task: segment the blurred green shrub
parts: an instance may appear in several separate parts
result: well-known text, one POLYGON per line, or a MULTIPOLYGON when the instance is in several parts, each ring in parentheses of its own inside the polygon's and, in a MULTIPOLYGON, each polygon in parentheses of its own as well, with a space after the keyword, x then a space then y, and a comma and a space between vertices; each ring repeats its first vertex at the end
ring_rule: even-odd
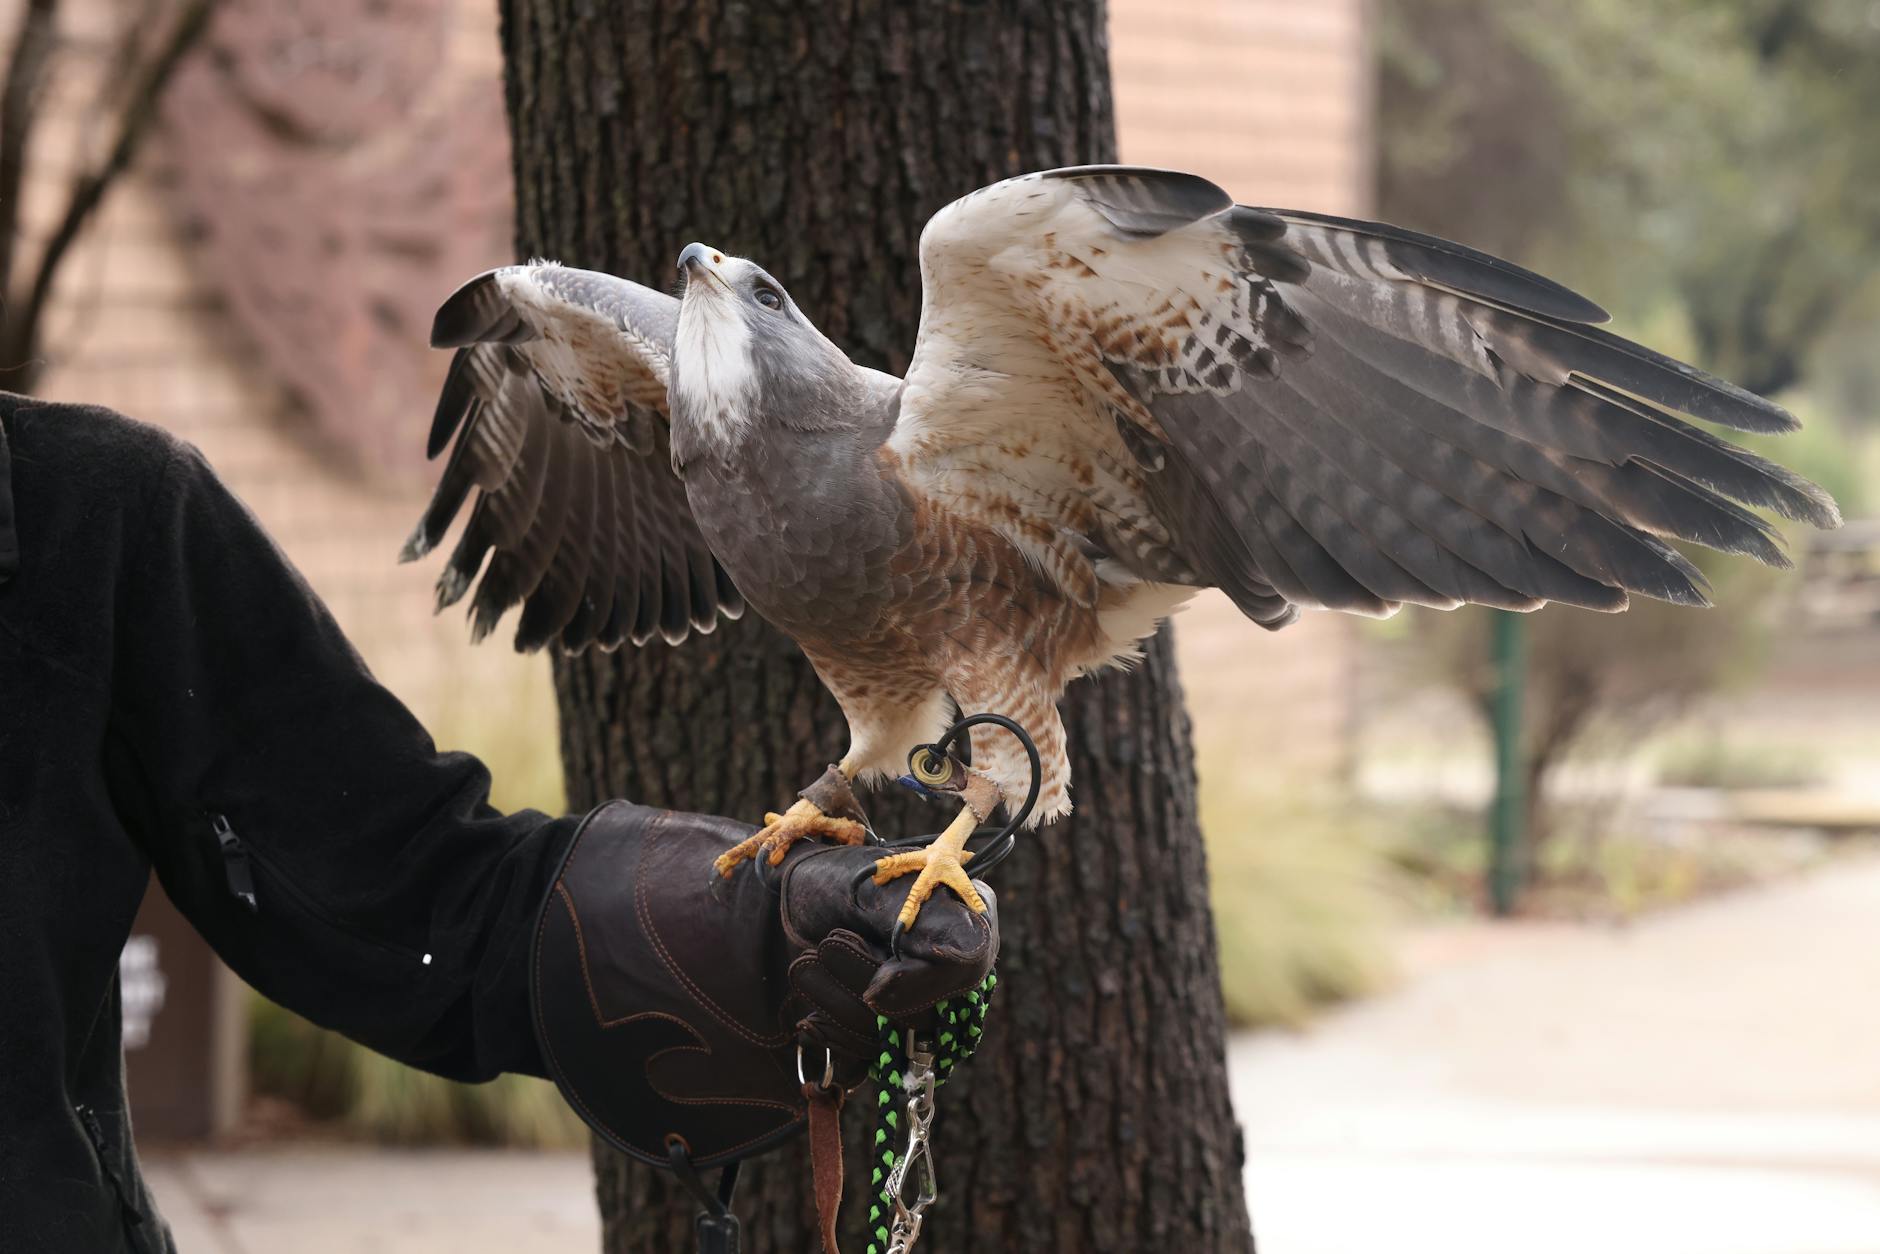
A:
POLYGON ((1659 784, 1674 787, 1732 789, 1802 787, 1824 783, 1830 774, 1821 752, 1797 746, 1782 746, 1733 740, 1708 730, 1704 735, 1673 740, 1658 755, 1655 774, 1659 784))
MULTIPOLYGON (((1529 916, 1583 920, 1621 920, 1807 870, 1833 854, 1836 847, 1818 831, 1748 828, 1718 823, 1699 826, 1649 823, 1608 801, 1578 802, 1556 806, 1551 838, 1542 848, 1522 910, 1529 916)), ((1400 821, 1380 830, 1379 851, 1412 883, 1420 910, 1432 915, 1474 913, 1483 899, 1486 844, 1476 812, 1441 805, 1405 810, 1400 821)))
POLYGON ((551 670, 544 658, 515 659, 514 669, 505 669, 503 682, 484 681, 431 693, 416 712, 440 748, 471 752, 487 765, 492 775, 492 803, 505 812, 526 807, 559 814, 565 807, 554 689, 551 670))
MULTIPOLYGON (((1549 787, 1559 765, 1591 747, 1613 758, 1635 750, 1648 737, 1676 724, 1705 697, 1747 684, 1762 669, 1772 638, 1784 629, 1789 596, 1796 586, 1791 574, 1711 552, 1690 553, 1710 581, 1714 608, 1702 610, 1635 597, 1626 613, 1611 615, 1552 605, 1525 617, 1529 659, 1524 707, 1523 771, 1525 776, 1527 865, 1539 869, 1547 861, 1546 845, 1558 825, 1549 787)), ((1451 689, 1489 727, 1496 680, 1490 647, 1493 613, 1471 607, 1450 613, 1413 609, 1404 612, 1412 627, 1388 647, 1398 648, 1426 681, 1451 689)))
POLYGON ((327 1121, 352 1134, 388 1145, 483 1144, 535 1148, 585 1145, 585 1129, 547 1081, 509 1074, 483 1085, 461 1084, 409 1068, 315 1025, 257 995, 251 1009, 250 1066, 254 1092, 287 1100, 315 1120, 327 1121))
MULTIPOLYGON (((1851 516, 1862 512, 1879 430, 1880 367, 1871 348, 1880 320, 1880 162, 1880 27, 1870 0, 1747 0, 1726 6, 1698 0, 1506 0, 1383 0, 1377 10, 1380 217, 1468 242, 1557 276, 1613 308, 1619 330, 1785 404, 1805 422, 1802 431, 1776 438, 1733 438, 1821 483, 1851 516)), ((1574 849, 1549 850, 1547 833, 1564 825, 1545 793, 1554 766, 1596 742, 1637 744, 1652 730, 1673 725, 1698 699, 1752 675, 1768 642, 1784 629, 1784 598, 1798 582, 1791 576, 1705 555, 1718 609, 1704 614, 1640 600, 1617 619, 1551 607, 1528 619, 1531 663, 1527 715, 1530 866, 1563 866, 1574 849)), ((1488 614, 1408 615, 1397 636, 1423 651, 1429 673, 1481 710, 1488 688, 1488 614)), ((1754 768, 1755 763, 1688 763, 1699 772, 1754 768)), ((1791 552, 1807 540, 1792 528, 1791 552)))
POLYGON ((1580 0, 1572 5, 1546 0, 1383 0, 1377 7, 1380 217, 1482 247, 1578 286, 1629 321, 1675 304, 1690 330, 1689 359, 1763 395, 1834 375, 1838 417, 1872 428, 1872 339, 1880 318, 1880 120, 1880 28, 1869 0, 1580 0))
POLYGON ((1212 900, 1221 953, 1223 987, 1229 1021, 1237 1026, 1302 1025, 1321 1007, 1367 994, 1387 985, 1393 971, 1384 937, 1396 892, 1389 863, 1375 852, 1356 808, 1334 797, 1320 802, 1244 789, 1232 772, 1204 772, 1202 788, 1203 829, 1207 840, 1212 900))

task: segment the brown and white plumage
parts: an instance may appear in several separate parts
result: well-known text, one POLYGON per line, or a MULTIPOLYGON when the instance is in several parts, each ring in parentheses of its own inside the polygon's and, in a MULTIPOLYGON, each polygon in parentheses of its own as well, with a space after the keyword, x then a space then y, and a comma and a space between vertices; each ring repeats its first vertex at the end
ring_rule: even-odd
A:
MULTIPOLYGON (((1839 517, 1820 489, 1686 420, 1765 433, 1796 425, 1775 405, 1593 327, 1604 312, 1551 281, 1457 245, 1372 223, 1241 207, 1195 175, 1106 166, 1029 175, 983 189, 941 210, 923 232, 921 334, 905 381, 852 366, 754 265, 693 246, 684 306, 625 281, 550 267, 518 267, 476 280, 440 312, 440 343, 467 343, 440 411, 434 454, 463 410, 471 416, 412 552, 436 542, 473 481, 484 489, 439 599, 462 596, 485 546, 498 550, 477 593, 478 624, 524 600, 522 644, 643 638, 673 615, 623 614, 621 589, 657 585, 694 628, 742 596, 800 642, 850 718, 854 770, 892 770, 958 706, 1013 715, 1035 736, 1048 766, 1042 818, 1068 809, 1068 769, 1054 701, 1071 677, 1122 658, 1194 589, 1218 585, 1261 626, 1283 627, 1305 606, 1385 615, 1403 604, 1535 607, 1549 600, 1615 611, 1634 593, 1702 605, 1703 579, 1669 538, 1785 563, 1775 530, 1745 505, 1830 527, 1839 517), (684 494, 663 468, 664 416, 684 494)), ((1022 759, 994 736, 973 751, 1008 796, 1023 787, 1022 759)))
POLYGON ((458 437, 433 500, 400 556, 409 562, 439 544, 474 486, 478 501, 438 584, 439 609, 460 601, 483 570, 472 607, 473 633, 480 640, 515 603, 525 603, 516 646, 531 650, 554 640, 569 650, 643 643, 657 635, 676 645, 692 631, 710 632, 720 614, 736 618, 744 604, 698 531, 669 464, 666 388, 678 303, 667 296, 609 277, 539 262, 490 271, 465 284, 437 313, 431 343, 458 349, 439 399, 427 451, 434 459, 458 437))

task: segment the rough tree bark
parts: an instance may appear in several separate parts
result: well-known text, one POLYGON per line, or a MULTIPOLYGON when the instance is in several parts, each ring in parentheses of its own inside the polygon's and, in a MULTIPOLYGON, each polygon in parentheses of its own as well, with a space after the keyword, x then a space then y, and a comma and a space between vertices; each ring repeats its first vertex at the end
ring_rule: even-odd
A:
MULTIPOLYGON (((1100 1, 875 2, 503 0, 503 36, 518 188, 519 249, 660 284, 691 239, 761 260, 835 341, 868 365, 904 368, 918 324, 917 235, 928 214, 961 192, 1022 170, 1114 158, 1105 12, 1100 1)), ((1078 683, 1067 702, 1078 814, 1026 843, 997 877, 1005 939, 1001 994, 979 1059, 942 1094, 937 1134, 943 1199, 923 1237, 922 1250, 1243 1251, 1252 1247, 1224 1068, 1224 1024, 1186 717, 1165 635, 1136 671, 1078 683)), ((608 796, 755 818, 812 779, 847 744, 840 715, 792 644, 750 616, 683 646, 557 660, 564 759, 571 803, 582 807, 608 796)), ((665 1177, 597 1149, 598 1187, 609 1251, 688 1250, 691 1207, 665 1177)), ((751 1251, 809 1251, 815 1246, 805 1155, 792 1149, 750 1164, 738 1201, 751 1251)), ((872 808, 883 827, 932 826, 945 816, 878 794, 872 808)), ((859 1249, 860 1213, 844 1226, 859 1249)))

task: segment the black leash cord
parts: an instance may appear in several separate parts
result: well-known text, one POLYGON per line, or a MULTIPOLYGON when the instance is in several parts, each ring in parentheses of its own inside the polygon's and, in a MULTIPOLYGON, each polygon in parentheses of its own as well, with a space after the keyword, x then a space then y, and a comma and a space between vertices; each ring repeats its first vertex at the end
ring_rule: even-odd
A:
MULTIPOLYGON (((1027 754, 1030 770, 1030 781, 1025 801, 1003 826, 980 825, 969 839, 969 845, 991 834, 990 840, 974 849, 971 872, 976 879, 988 873, 1009 857, 1016 847, 1016 833, 1035 809, 1042 787, 1042 767, 1040 755, 1033 740, 1020 724, 1005 716, 993 713, 982 713, 965 717, 951 726, 936 743, 917 745, 908 755, 910 768, 918 755, 928 753, 950 758, 952 746, 975 726, 988 725, 998 727, 1017 738, 1027 754)), ((920 847, 932 840, 930 836, 907 836, 879 842, 883 848, 897 849, 920 847)), ((858 883, 867 876, 858 876, 858 883)))
POLYGON ((1019 740, 1029 759, 1030 780, 1026 799, 995 837, 974 856, 973 875, 983 876, 1009 857, 1016 847, 1016 833, 1035 809, 1042 787, 1042 770, 1041 757, 1032 738, 1016 721, 996 713, 981 713, 959 720, 933 747, 943 753, 950 753, 951 747, 974 726, 987 725, 999 727, 1019 740))

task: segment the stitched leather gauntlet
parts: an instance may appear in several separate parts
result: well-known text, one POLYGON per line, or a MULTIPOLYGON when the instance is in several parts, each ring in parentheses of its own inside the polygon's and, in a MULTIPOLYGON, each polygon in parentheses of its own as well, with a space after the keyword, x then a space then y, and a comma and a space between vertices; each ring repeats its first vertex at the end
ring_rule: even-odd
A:
POLYGON ((767 1149, 805 1127, 807 1103, 798 1075, 797 1047, 804 1045, 804 1075, 820 1081, 828 1048, 836 1082, 846 1089, 861 1081, 874 1048, 876 1012, 903 1021, 917 1018, 938 1000, 974 987, 991 967, 997 951, 996 906, 984 885, 988 914, 974 915, 948 893, 935 894, 893 958, 887 943, 906 885, 849 887, 857 874, 881 855, 878 849, 800 844, 779 869, 742 868, 727 880, 711 873, 711 861, 753 829, 722 818, 662 811, 616 801, 594 812, 578 832, 543 909, 534 944, 531 987, 538 1037, 550 1075, 575 1110, 609 1143, 643 1160, 666 1165, 672 1139, 682 1140, 695 1167, 709 1167, 767 1149))

